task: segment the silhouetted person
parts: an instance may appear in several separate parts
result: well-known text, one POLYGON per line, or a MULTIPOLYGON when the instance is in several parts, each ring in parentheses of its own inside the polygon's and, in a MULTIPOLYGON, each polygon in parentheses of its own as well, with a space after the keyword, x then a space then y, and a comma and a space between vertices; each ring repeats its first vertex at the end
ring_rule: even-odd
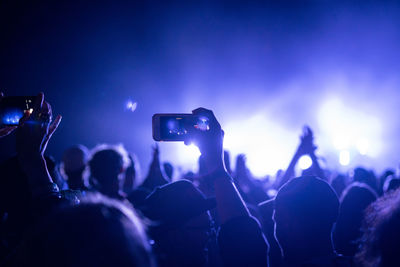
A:
POLYGON ((207 246, 213 236, 212 220, 207 210, 215 208, 216 204, 215 199, 206 199, 203 194, 188 181, 184 180, 179 181, 157 188, 145 201, 142 210, 145 216, 153 221, 153 227, 150 227, 150 233, 155 242, 154 249, 158 257, 160 266, 204 266, 207 261, 207 246))
POLYGON ((151 232, 154 239, 161 266, 203 266, 207 261, 207 254, 205 248, 212 233, 211 218, 208 210, 214 207, 216 201, 216 207, 221 226, 217 238, 218 242, 219 254, 223 263, 228 266, 267 266, 267 245, 258 223, 250 214, 224 166, 223 153, 223 132, 212 111, 201 108, 193 111, 193 115, 208 117, 210 129, 205 132, 196 129, 188 134, 196 141, 202 155, 204 172, 208 175, 203 177, 213 188, 215 195, 215 202, 205 197, 191 182, 183 180, 159 187, 147 198, 143 206, 143 213, 154 221, 155 225, 151 232))
POLYGON ((385 195, 370 205, 367 209, 363 226, 362 245, 360 251, 356 256, 357 261, 363 266, 372 267, 379 267, 400 266, 400 227, 400 191, 397 190, 385 195))
POLYGON ((243 154, 239 154, 236 158, 236 162, 235 171, 233 174, 234 180, 241 194, 246 202, 247 203, 255 205, 263 201, 265 201, 269 198, 267 194, 263 189, 263 187, 261 183, 253 178, 251 173, 246 164, 246 156, 243 154))
POLYGON ((365 209, 373 202, 377 199, 377 195, 373 189, 362 183, 353 183, 344 191, 340 201, 340 210, 339 215, 333 235, 334 244, 337 252, 346 256, 353 257, 358 249, 359 243, 359 239, 361 236, 361 226, 365 209))
POLYGON ((270 199, 259 204, 258 206, 261 217, 262 218, 260 222, 262 226, 263 232, 267 239, 270 247, 268 252, 269 258, 269 263, 271 267, 278 266, 282 265, 282 255, 281 250, 275 236, 274 223, 273 217, 274 209, 274 199, 270 199))
MULTIPOLYGON (((1 258, 4 252, 9 253, 6 258, 11 259, 11 254, 15 254, 16 249, 21 246, 22 237, 26 237, 30 230, 37 220, 46 215, 63 201, 63 198, 59 191, 58 185, 54 183, 49 171, 44 155, 47 147, 48 142, 57 128, 61 120, 61 115, 57 116, 53 122, 51 122, 52 115, 51 106, 44 99, 43 92, 36 97, 32 114, 26 112, 20 120, 18 127, 13 127, 4 132, 0 130, 0 137, 9 132, 8 130, 12 129, 16 131, 16 144, 17 156, 10 159, 1 166, 0 207, 0 213, 2 217, 0 222, 1 248, 1 258)), ((3 259, 0 259, 0 265, 3 265, 3 259)))
POLYGON ((109 199, 97 194, 83 199, 79 205, 62 207, 58 209, 39 225, 32 238, 28 239, 17 258, 15 263, 25 266, 121 266, 156 266, 143 224, 133 210, 114 199, 109 199))
POLYGON ((338 215, 339 209, 339 201, 333 189, 324 181, 318 178, 311 176, 304 176, 290 180, 280 189, 275 199, 275 210, 274 214, 275 228, 275 235, 282 249, 284 262, 283 266, 347 266, 347 261, 335 253, 331 237, 332 229, 338 215))
POLYGON ((295 177, 295 168, 299 160, 302 156, 307 155, 312 159, 312 165, 307 172, 317 176, 322 179, 326 180, 325 175, 319 164, 318 159, 315 153, 317 147, 314 143, 314 138, 313 133, 310 127, 306 126, 303 128, 303 132, 300 138, 300 143, 296 150, 296 151, 291 160, 284 174, 275 181, 274 188, 278 189, 284 184, 291 179, 295 177))
POLYGON ((153 157, 147 176, 143 182, 140 186, 140 187, 149 192, 153 191, 157 186, 160 186, 168 183, 168 181, 161 167, 161 165, 159 157, 159 148, 157 144, 153 149, 153 157))
POLYGON ((69 189, 76 190, 87 190, 88 182, 84 178, 84 172, 87 166, 89 158, 89 151, 85 146, 81 145, 77 145, 69 148, 64 152, 62 161, 62 165, 63 171, 67 177, 66 177, 69 189))
POLYGON ((157 144, 153 149, 153 158, 147 175, 145 179, 140 186, 136 187, 130 192, 128 196, 128 200, 136 207, 138 207, 143 204, 143 202, 146 198, 156 187, 167 184, 168 182, 167 178, 162 169, 159 157, 159 148, 157 144))
POLYGON ((89 164, 91 175, 92 182, 95 189, 103 194, 112 198, 122 199, 124 198, 124 194, 121 189, 121 184, 122 176, 125 171, 125 169, 129 163, 128 154, 122 146, 100 145, 93 150, 91 160, 90 158, 89 164))
POLYGON ((361 167, 356 167, 352 172, 352 176, 353 182, 359 182, 364 183, 371 187, 375 192, 378 192, 378 182, 376 178, 373 173, 361 167))

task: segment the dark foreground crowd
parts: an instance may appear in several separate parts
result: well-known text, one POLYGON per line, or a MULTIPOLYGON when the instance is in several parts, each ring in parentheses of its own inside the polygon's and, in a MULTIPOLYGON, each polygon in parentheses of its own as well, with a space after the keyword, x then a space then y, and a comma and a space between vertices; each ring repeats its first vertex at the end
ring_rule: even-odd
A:
POLYGON ((255 180, 246 166, 246 158, 242 155, 237 156, 235 170, 231 170, 229 156, 223 149, 223 132, 212 111, 201 108, 192 112, 209 118, 210 130, 193 134, 201 153, 198 173, 189 173, 172 183, 174 168, 170 163, 160 163, 158 147, 154 149, 153 159, 146 177, 138 186, 139 166, 136 157, 126 152, 122 146, 101 145, 89 152, 84 146, 78 145, 65 151, 61 164, 56 164, 54 160, 45 154, 47 144, 61 120, 60 115, 51 122, 52 114, 50 105, 44 100, 44 94, 39 94, 32 114, 25 114, 18 127, 4 127, 0 129, 0 138, 13 132, 16 136, 17 154, 0 164, 0 265, 5 266, 400 266, 400 201, 399 180, 393 171, 387 171, 379 177, 369 170, 359 167, 344 175, 322 169, 316 156, 312 130, 305 128, 298 147, 287 169, 277 173, 275 179, 255 180), (313 165, 295 179, 295 165, 302 155, 310 155, 313 165))

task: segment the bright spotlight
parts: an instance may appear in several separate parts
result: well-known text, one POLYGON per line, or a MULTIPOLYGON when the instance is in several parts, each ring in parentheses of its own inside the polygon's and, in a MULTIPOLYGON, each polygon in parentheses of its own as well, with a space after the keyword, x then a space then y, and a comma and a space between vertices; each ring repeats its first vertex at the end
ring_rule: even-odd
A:
MULTIPOLYGON (((318 118, 321 131, 321 136, 326 136, 326 140, 325 144, 330 146, 336 150, 341 151, 350 151, 357 150, 362 156, 367 154, 371 157, 377 158, 379 156, 381 149, 383 140, 382 133, 383 131, 382 120, 371 113, 371 110, 366 109, 361 106, 353 105, 348 105, 349 100, 345 103, 339 99, 331 96, 328 101, 323 102, 319 111, 318 118)), ((343 155, 343 162, 347 162, 348 154, 350 152, 344 153, 339 152, 343 155)), ((346 165, 348 164, 343 164, 340 162, 341 165, 346 165)))
POLYGON ((225 136, 224 141, 224 148, 230 151, 232 157, 242 153, 246 154, 247 158, 247 164, 253 175, 259 178, 263 177, 268 174, 273 175, 277 170, 286 168, 290 160, 290 157, 293 153, 298 141, 297 136, 290 130, 276 123, 276 119, 270 118, 264 113, 260 112, 247 117, 236 117, 229 120, 224 123, 225 136))
POLYGON ((304 155, 299 159, 298 164, 299 168, 303 170, 310 168, 312 164, 312 160, 308 155, 304 155))
POLYGON ((358 150, 361 155, 366 155, 368 153, 369 145, 368 139, 364 138, 363 138, 359 140, 358 140, 356 145, 358 150))
POLYGON ((192 160, 196 160, 196 162, 201 155, 201 153, 199 149, 195 144, 191 143, 191 144, 186 146, 186 145, 182 148, 182 152, 184 156, 184 157, 188 158, 192 160))
POLYGON ((198 161, 201 154, 199 148, 194 144, 186 145, 182 142, 159 142, 160 152, 160 157, 161 161, 167 161, 171 162, 174 166, 178 166, 177 169, 178 176, 185 173, 189 171, 196 173, 198 170, 198 161))
POLYGON ((339 157, 339 162, 342 166, 346 166, 349 165, 350 161, 350 155, 349 151, 345 150, 344 150, 340 152, 339 157))
POLYGON ((332 139, 334 147, 338 150, 346 149, 348 148, 350 144, 349 137, 347 135, 341 134, 343 135, 338 135, 333 137, 332 139))

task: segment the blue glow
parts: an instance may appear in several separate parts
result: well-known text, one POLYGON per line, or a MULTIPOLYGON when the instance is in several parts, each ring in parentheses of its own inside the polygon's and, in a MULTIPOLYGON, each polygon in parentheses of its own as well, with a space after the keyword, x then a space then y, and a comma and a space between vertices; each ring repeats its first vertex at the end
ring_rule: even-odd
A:
POLYGON ((22 118, 23 114, 20 110, 16 109, 12 109, 14 110, 7 110, 5 114, 2 118, 2 123, 8 125, 18 125, 20 119, 22 118))
POLYGON ((195 128, 200 130, 202 131, 206 131, 210 129, 209 125, 209 121, 208 118, 204 117, 200 117, 196 125, 195 124, 195 128))

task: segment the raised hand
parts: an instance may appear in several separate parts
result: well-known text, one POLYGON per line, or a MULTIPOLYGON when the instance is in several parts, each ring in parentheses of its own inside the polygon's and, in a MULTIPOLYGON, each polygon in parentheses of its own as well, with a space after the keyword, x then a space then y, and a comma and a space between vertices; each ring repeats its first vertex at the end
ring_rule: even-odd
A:
POLYGON ((153 148, 153 153, 152 162, 150 168, 150 172, 153 173, 161 173, 161 169, 159 157, 159 147, 157 143, 156 143, 153 148))
POLYGON ((26 115, 20 120, 17 132, 17 150, 19 157, 26 159, 30 157, 42 157, 46 149, 48 142, 60 123, 62 117, 59 114, 52 124, 51 122, 52 116, 52 110, 50 104, 44 101, 44 94, 41 93, 37 96, 32 114, 26 115))
POLYGON ((57 192, 58 188, 53 183, 52 179, 48 172, 46 163, 44 157, 44 153, 46 149, 48 142, 60 123, 61 119, 60 115, 51 123, 52 112, 51 107, 44 99, 44 94, 40 93, 36 98, 32 114, 25 114, 23 118, 20 119, 16 134, 16 144, 18 160, 21 167, 25 174, 27 175, 30 188, 33 195, 39 195, 45 192, 50 193, 57 192), (41 189, 37 191, 37 188, 45 188, 45 190, 41 189))
POLYGON ((310 127, 308 126, 304 126, 302 136, 300 137, 301 141, 299 146, 298 151, 301 155, 306 155, 306 154, 310 155, 314 153, 314 152, 317 148, 314 144, 314 140, 313 133, 310 127))
POLYGON ((204 108, 199 108, 192 111, 193 114, 198 116, 203 117, 208 120, 209 130, 204 130, 204 131, 196 129, 189 132, 190 140, 186 140, 185 143, 194 142, 198 146, 203 157, 204 158, 207 170, 209 172, 220 170, 222 171, 225 170, 223 159, 223 141, 224 133, 219 123, 214 115, 212 111, 204 108))
POLYGON ((281 179, 276 181, 275 187, 278 189, 285 183, 290 179, 294 177, 295 175, 295 167, 297 163, 301 156, 305 155, 309 155, 313 161, 313 164, 319 164, 316 161, 315 151, 317 147, 314 144, 314 140, 313 133, 311 129, 311 128, 307 126, 307 125, 303 127, 303 132, 300 138, 300 143, 296 151, 291 160, 289 165, 281 179))

